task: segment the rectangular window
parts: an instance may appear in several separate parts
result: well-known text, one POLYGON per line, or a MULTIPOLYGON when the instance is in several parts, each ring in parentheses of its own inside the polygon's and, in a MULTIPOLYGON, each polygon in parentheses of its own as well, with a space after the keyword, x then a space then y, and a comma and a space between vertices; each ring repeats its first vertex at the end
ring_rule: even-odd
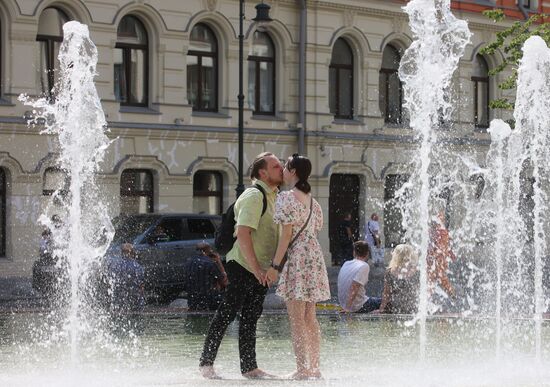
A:
POLYGON ((65 196, 68 192, 70 183, 67 175, 64 170, 56 168, 47 168, 44 174, 43 191, 43 195, 48 196, 52 195, 56 190, 61 196, 65 196))
POLYGON ((124 170, 121 176, 120 197, 120 208, 121 214, 127 214, 146 213, 153 212, 153 197, 154 192, 153 187, 153 177, 151 171, 147 170, 124 170))
POLYGON ((198 61, 198 56, 188 55, 187 58, 187 93, 188 103, 193 106, 196 106, 198 99, 199 66, 198 61))
POLYGON ((187 218, 187 232, 184 239, 191 240, 198 240, 209 239, 214 238, 215 229, 214 225, 210 219, 202 218, 187 218))
POLYGON ((352 118, 352 93, 353 87, 352 83, 353 79, 352 69, 340 69, 339 76, 339 104, 338 109, 339 115, 348 118, 352 118))
POLYGON ((260 97, 260 111, 263 112, 270 113, 274 112, 273 90, 274 76, 274 67, 273 63, 267 62, 260 62, 259 67, 260 75, 259 73, 260 83, 259 87, 260 97))
POLYGON ((489 125, 489 84, 487 78, 473 78, 474 86, 474 120, 477 127, 483 128, 487 128, 489 125))
POLYGON ((181 218, 166 218, 161 221, 156 227, 153 233, 153 238, 160 238, 156 241, 172 242, 184 240, 183 221, 181 218))
MULTIPOLYGON (((330 68, 329 69, 329 90, 336 90, 337 84, 337 69, 332 67, 330 68)), ((331 113, 336 115, 337 111, 338 111, 336 106, 337 102, 337 93, 333 92, 332 92, 330 93, 329 94, 329 108, 331 113)))
POLYGON ((145 50, 131 50, 130 63, 131 69, 130 73, 132 77, 130 84, 132 88, 130 98, 130 100, 137 104, 145 105, 147 101, 146 98, 146 65, 145 50))
POLYGON ((201 76, 202 80, 202 103, 201 110, 211 110, 215 108, 215 99, 214 101, 215 92, 214 88, 216 83, 216 75, 214 69, 214 58, 206 56, 202 58, 202 66, 201 68, 202 72, 201 76))
POLYGON ((256 97, 255 92, 256 66, 256 62, 252 61, 248 61, 248 78, 249 76, 248 85, 248 108, 253 110, 254 112, 256 109, 255 103, 256 97))
POLYGON ((222 214, 223 194, 223 179, 221 173, 216 171, 197 171, 194 176, 193 181, 193 212, 199 214, 222 214))
POLYGON ((123 62, 123 49, 114 49, 114 92, 116 100, 122 102, 127 102, 126 98, 127 94, 126 85, 126 80, 123 62))

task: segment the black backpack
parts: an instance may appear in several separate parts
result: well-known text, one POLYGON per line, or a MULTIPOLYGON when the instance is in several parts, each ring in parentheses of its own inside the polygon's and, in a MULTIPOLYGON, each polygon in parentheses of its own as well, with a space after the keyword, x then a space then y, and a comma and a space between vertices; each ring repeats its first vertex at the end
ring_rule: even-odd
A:
MULTIPOLYGON (((222 215, 222 220, 221 224, 216 231, 214 245, 217 252, 221 255, 226 255, 232 248, 237 238, 233 236, 235 229, 235 225, 236 225, 234 209, 235 201, 228 208, 225 214, 222 215)), ((265 192, 261 186, 257 185, 253 185, 252 187, 257 189, 263 194, 263 202, 262 217, 265 213, 267 208, 267 200, 265 192)))

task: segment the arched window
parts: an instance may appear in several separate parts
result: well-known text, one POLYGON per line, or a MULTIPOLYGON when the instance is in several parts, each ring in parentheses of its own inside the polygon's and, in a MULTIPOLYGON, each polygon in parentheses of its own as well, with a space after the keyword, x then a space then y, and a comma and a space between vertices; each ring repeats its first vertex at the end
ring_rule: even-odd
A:
POLYGON ((40 57, 40 73, 41 91, 46 94, 49 98, 53 98, 52 91, 54 87, 56 79, 56 74, 59 68, 58 56, 61 43, 63 39, 63 24, 69 21, 68 16, 61 10, 53 7, 49 7, 44 9, 40 16, 38 26, 38 30, 36 39, 39 43, 40 57))
POLYGON ((0 167, 0 257, 6 257, 6 219, 7 217, 6 212, 7 184, 6 173, 4 169, 0 167))
POLYGON ((473 99, 474 104, 473 108, 474 114, 474 122, 476 127, 481 128, 487 128, 489 125, 489 85, 488 66, 486 60, 479 54, 475 56, 473 72, 471 79, 473 83, 474 98, 473 99))
POLYGON ((223 211, 222 207, 223 203, 223 182, 222 173, 215 171, 206 171, 202 170, 195 173, 193 180, 193 209, 195 213, 217 214, 221 214, 223 211))
POLYGON ((335 43, 332 54, 331 63, 329 69, 329 105, 330 111, 336 118, 349 119, 353 119, 353 101, 354 83, 353 55, 352 50, 348 43, 340 37, 335 43))
POLYGON ((202 111, 217 111, 218 89, 218 45, 216 37, 212 30, 204 24, 200 23, 193 28, 191 33, 187 58, 187 95, 189 103, 193 106, 193 110, 202 111))
POLYGON ((118 27, 117 36, 117 40, 114 52, 114 93, 116 98, 122 105, 145 106, 148 104, 148 39, 146 30, 142 22, 132 15, 123 17, 118 27))
POLYGON ((267 33, 256 31, 253 37, 253 44, 248 57, 248 104, 255 114, 268 115, 275 115, 275 51, 273 42, 267 33))
POLYGON ((386 123, 401 124, 403 121, 403 112, 402 108, 403 100, 403 95, 402 84, 398 75, 398 71, 401 58, 398 50, 393 45, 387 45, 383 50, 382 64, 380 72, 380 84, 379 88, 380 102, 380 109, 384 117, 386 123))
POLYGON ((123 171, 121 175, 120 198, 120 210, 121 214, 149 213, 154 211, 153 198, 154 200, 154 190, 153 175, 150 170, 142 169, 128 169, 123 171))

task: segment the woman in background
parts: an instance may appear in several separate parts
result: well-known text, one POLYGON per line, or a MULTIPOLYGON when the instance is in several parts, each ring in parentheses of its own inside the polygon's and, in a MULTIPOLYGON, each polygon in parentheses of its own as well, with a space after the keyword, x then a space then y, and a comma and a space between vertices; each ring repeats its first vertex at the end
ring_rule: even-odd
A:
POLYGON ((384 286, 381 305, 379 310, 372 312, 375 313, 408 314, 413 314, 417 312, 420 280, 418 266, 418 255, 413 246, 405 244, 400 244, 394 248, 390 262, 384 278, 384 286))

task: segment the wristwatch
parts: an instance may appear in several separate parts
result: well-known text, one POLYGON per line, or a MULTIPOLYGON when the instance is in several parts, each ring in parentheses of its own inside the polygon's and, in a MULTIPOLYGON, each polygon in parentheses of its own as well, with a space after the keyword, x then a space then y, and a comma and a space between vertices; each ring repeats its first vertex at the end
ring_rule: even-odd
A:
POLYGON ((278 271, 279 272, 281 272, 283 268, 283 266, 281 265, 277 265, 272 262, 271 265, 271 267, 278 271))

